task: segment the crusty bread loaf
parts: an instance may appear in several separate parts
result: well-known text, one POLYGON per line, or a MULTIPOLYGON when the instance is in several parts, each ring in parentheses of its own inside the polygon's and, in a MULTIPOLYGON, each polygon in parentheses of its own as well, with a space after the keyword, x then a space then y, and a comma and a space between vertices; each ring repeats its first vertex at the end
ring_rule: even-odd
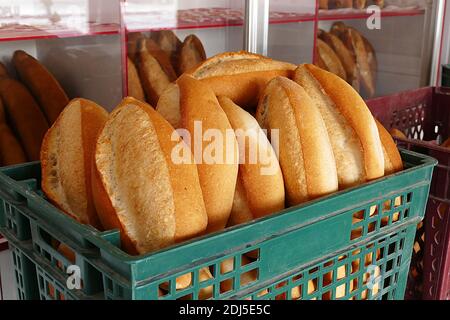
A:
POLYGON ((206 54, 202 43, 198 37, 194 35, 188 35, 184 40, 180 48, 178 70, 178 74, 182 74, 189 71, 197 66, 206 59, 206 54))
POLYGON ((317 53, 320 58, 321 63, 318 66, 341 77, 343 79, 347 81, 346 72, 339 58, 332 48, 323 41, 321 39, 317 39, 317 53))
POLYGON ((218 97, 219 103, 226 114, 231 125, 235 132, 239 148, 239 169, 238 178, 231 215, 228 224, 233 225, 242 223, 276 212, 280 211, 284 208, 285 198, 284 183, 282 174, 276 154, 269 141, 256 120, 247 112, 235 104, 228 97, 218 97))
POLYGON ((171 122, 174 127, 187 129, 190 135, 190 145, 196 161, 208 219, 208 225, 207 232, 219 230, 225 227, 231 212, 238 171, 238 148, 236 139, 226 115, 220 106, 214 93, 206 83, 199 81, 187 74, 183 74, 177 81, 176 85, 169 87, 162 96, 156 108, 158 112, 171 122), (209 137, 217 143, 211 143, 197 134, 206 135, 209 129, 215 130, 222 137, 209 137), (206 159, 204 155, 212 155, 212 147, 218 147, 215 151, 219 158, 206 159), (195 129, 197 125, 201 125, 201 132, 195 129), (200 139, 201 143, 194 143, 200 139))
POLYGON ((49 71, 38 61, 33 57, 21 50, 19 50, 14 52, 12 61, 21 81, 25 84, 35 98, 45 115, 49 125, 52 125, 61 112, 69 102, 68 97, 59 83, 49 71))
POLYGON ((130 97, 126 97, 110 115, 98 138, 95 151, 92 178, 92 183, 95 206, 102 225, 108 229, 118 228, 121 232, 122 247, 130 254, 143 254, 197 236, 205 230, 207 223, 207 217, 196 166, 192 163, 175 163, 172 158, 172 151, 178 147, 189 150, 170 124, 150 106, 130 97))
POLYGON ((391 130, 389 132, 392 137, 400 138, 403 139, 407 139, 406 135, 403 132, 396 128, 391 128, 391 130))
POLYGON ((240 52, 231 52, 219 54, 206 60, 193 70, 189 72, 193 77, 207 83, 210 86, 217 96, 224 96, 228 97, 241 107, 246 108, 251 107, 256 105, 260 95, 268 81, 277 76, 285 76, 290 77, 296 66, 292 64, 278 61, 259 55, 242 51, 240 52))
POLYGON ((127 75, 128 91, 128 95, 137 99, 145 102, 145 97, 144 93, 138 73, 138 72, 134 64, 131 59, 127 57, 127 71, 128 69, 127 75))
POLYGON ((336 191, 338 187, 338 182, 335 162, 331 145, 323 119, 319 110, 303 88, 293 81, 283 77, 277 77, 269 82, 260 99, 256 113, 256 117, 262 128, 271 130, 270 134, 272 145, 279 145, 279 160, 284 179, 288 203, 293 205, 336 191), (279 130, 279 141, 274 141, 274 129, 279 130))
POLYGON ((130 33, 127 33, 127 55, 132 61, 135 65, 138 61, 138 51, 139 53, 138 47, 141 40, 141 39, 145 38, 144 34, 141 32, 134 32, 130 33))
POLYGON ((364 9, 366 7, 367 3, 366 2, 368 1, 364 0, 353 0, 353 7, 357 9, 364 9))
POLYGON ((96 140, 98 133, 105 123, 108 116, 107 111, 93 102, 85 99, 74 99, 66 107, 46 134, 42 144, 41 155, 42 181, 42 189, 50 201, 70 216, 82 223, 91 225, 97 228, 102 229, 94 207, 91 184, 91 168, 96 140))
POLYGON ((9 123, 14 131, 22 146, 29 161, 39 160, 40 150, 43 137, 48 129, 48 125, 44 115, 36 102, 25 86, 13 79, 3 77, 0 81, 0 97, 3 102, 9 123))
POLYGON ((335 75, 309 64, 299 65, 292 78, 304 88, 313 102, 319 109, 324 120, 333 149, 334 156, 336 163, 340 188, 344 188, 362 183, 362 182, 384 176, 384 161, 382 148, 376 124, 370 111, 363 100, 351 86, 335 75))
POLYGON ((357 67, 354 55, 353 55, 339 38, 333 34, 326 32, 322 30, 319 30, 318 37, 326 43, 336 54, 339 58, 345 70, 347 82, 354 87, 356 91, 359 91, 359 76, 357 67))
POLYGON ((335 6, 337 8, 352 8, 353 6, 353 0, 334 0, 335 6))
POLYGON ((378 66, 375 50, 371 43, 365 37, 361 35, 362 40, 363 40, 367 55, 367 60, 370 70, 373 84, 376 86, 376 78, 378 66))
POLYGON ((162 30, 158 31, 153 31, 150 36, 159 46, 170 58, 173 68, 176 69, 178 65, 178 57, 179 53, 182 43, 172 30, 162 30))
POLYGON ((141 39, 139 46, 139 73, 143 88, 145 92, 147 101, 149 102, 151 106, 156 106, 160 96, 168 85, 176 79, 176 74, 170 62, 170 59, 164 51, 162 51, 154 41, 150 39, 141 39))
POLYGON ((3 166, 11 165, 26 162, 26 157, 22 147, 17 139, 14 135, 11 129, 7 123, 5 112, 2 101, 0 98, 0 165, 3 166))
POLYGON ((6 67, 0 62, 0 78, 7 77, 9 77, 9 74, 6 67))
POLYGON ((329 9, 329 0, 319 0, 319 9, 329 9))
POLYGON ((389 133, 379 121, 375 119, 379 133, 383 149, 384 161, 384 167, 385 175, 388 175, 394 173, 403 169, 403 163, 400 154, 394 141, 389 133))

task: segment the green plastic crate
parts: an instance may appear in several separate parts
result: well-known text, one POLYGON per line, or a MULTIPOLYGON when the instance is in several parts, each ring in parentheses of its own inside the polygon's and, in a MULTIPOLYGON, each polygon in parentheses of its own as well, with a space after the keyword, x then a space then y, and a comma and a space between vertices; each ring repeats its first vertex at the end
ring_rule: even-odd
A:
POLYGON ((54 299, 197 299, 201 288, 212 288, 212 299, 403 299, 416 227, 423 217, 435 160, 429 157, 408 151, 401 151, 406 170, 398 173, 294 207, 288 208, 279 213, 149 254, 141 256, 131 256, 120 250, 120 236, 117 230, 102 232, 74 221, 45 200, 40 189, 40 166, 38 162, 0 168, 0 231, 25 260, 34 264, 36 272, 25 272, 22 266, 16 265, 17 272, 27 275, 19 289, 25 293, 20 298, 54 299), (82 288, 69 290, 66 284, 67 279, 66 268, 74 262, 80 269, 82 288), (70 261, 54 249, 54 242, 63 243, 75 252, 75 262, 70 261), (367 283, 371 281, 364 263, 370 256, 378 281, 376 286, 369 289, 367 283), (175 286, 177 277, 188 273, 192 274, 192 285, 183 290, 177 290, 175 286), (239 283, 242 276, 251 271, 257 273, 257 280, 244 286, 239 283), (234 259, 234 270, 224 274, 220 267, 221 262, 229 258, 234 259), (213 279, 201 282, 199 278, 199 269, 210 267, 213 279), (257 253, 257 259, 242 266, 242 256, 249 252, 257 253), (220 284, 227 280, 233 283, 232 291, 221 292, 220 284), (158 289, 163 282, 168 288, 161 297, 158 293, 158 289))

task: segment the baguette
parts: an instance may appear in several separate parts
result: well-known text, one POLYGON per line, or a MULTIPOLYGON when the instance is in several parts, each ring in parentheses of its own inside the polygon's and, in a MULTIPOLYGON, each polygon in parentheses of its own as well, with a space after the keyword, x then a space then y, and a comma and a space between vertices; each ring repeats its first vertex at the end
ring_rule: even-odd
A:
POLYGON ((14 66, 18 73, 20 79, 28 88, 35 98, 45 115, 49 125, 52 125, 61 112, 68 103, 69 99, 59 83, 49 71, 37 60, 23 51, 19 50, 15 51, 12 59, 14 66))
POLYGON ((145 38, 144 34, 140 32, 135 32, 131 33, 127 33, 127 57, 130 58, 132 62, 136 64, 138 61, 138 55, 139 49, 138 51, 138 46, 141 40, 145 38))
POLYGON ((385 4, 385 1, 383 0, 373 0, 373 3, 378 6, 380 7, 381 10, 384 6, 385 4))
POLYGON ((340 189, 355 185, 383 176, 384 172, 384 160, 381 142, 376 124, 370 111, 363 100, 351 86, 335 75, 309 64, 299 65, 294 75, 293 79, 303 87, 320 111, 324 120, 333 149, 336 163, 340 189))
POLYGON ((329 9, 329 0, 319 0, 319 9, 325 9, 325 10, 329 9))
POLYGON ((238 177, 229 224, 234 225, 246 222, 284 209, 285 195, 283 177, 276 154, 266 136, 255 119, 248 113, 232 102, 229 98, 219 96, 218 100, 236 134, 239 148, 239 156, 240 156, 238 177))
POLYGON ((394 137, 403 139, 407 139, 406 135, 403 132, 396 128, 392 128, 389 132, 392 137, 394 137))
POLYGON ((376 56, 375 51, 372 45, 365 37, 361 35, 362 41, 363 39, 364 44, 367 54, 367 61, 370 69, 372 80, 375 86, 376 81, 376 77, 378 66, 378 64, 376 56))
POLYGON ((13 133, 6 120, 5 112, 2 101, 0 98, 0 165, 4 166, 22 163, 27 161, 25 154, 22 147, 13 133))
POLYGON ((352 8, 353 6, 353 0, 335 0, 335 4, 336 8, 352 8))
POLYGON ((50 201, 67 214, 83 224, 89 224, 101 230, 101 227, 93 202, 91 183, 91 168, 96 140, 98 133, 105 123, 108 116, 107 111, 93 102, 85 99, 74 99, 66 107, 52 126, 47 132, 43 141, 41 151, 42 185, 42 189, 50 201))
POLYGON ((5 66, 0 62, 0 79, 5 77, 9 77, 9 74, 5 66))
POLYGON ((170 62, 170 58, 158 46, 152 39, 141 39, 139 46, 139 69, 140 77, 144 91, 145 91, 146 97, 151 106, 156 106, 160 96, 168 85, 176 79, 176 75, 170 62))
POLYGON ((170 57, 171 63, 174 69, 176 69, 178 65, 178 57, 179 53, 182 43, 172 30, 160 30, 162 31, 151 32, 150 38, 154 40, 163 51, 170 57))
POLYGON ((353 7, 357 9, 364 9, 366 7, 367 3, 366 2, 368 1, 364 0, 354 0, 353 3, 353 7))
POLYGON ((144 254, 196 236, 204 232, 207 224, 207 218, 197 171, 195 164, 175 164, 171 158, 172 150, 178 146, 184 147, 184 143, 170 124, 148 105, 133 98, 127 96, 110 115, 97 140, 94 158, 92 178, 93 199, 102 225, 107 229, 120 229, 122 247, 130 254, 144 254))
POLYGON ((41 143, 45 134, 48 129, 48 125, 44 115, 36 102, 24 85, 14 79, 4 78, 0 80, 0 98, 2 99, 8 119, 13 130, 16 134, 26 154, 27 160, 32 161, 39 160, 41 143))
POLYGON ((279 130, 279 141, 274 141, 271 131, 272 144, 279 145, 279 161, 283 174, 288 204, 294 205, 336 191, 338 186, 336 166, 330 141, 320 111, 302 87, 293 81, 283 77, 277 77, 269 82, 260 99, 256 114, 256 118, 263 129, 279 130))
POLYGON ((206 54, 203 46, 199 38, 194 35, 188 35, 184 40, 180 48, 179 60, 178 71, 179 75, 189 71, 197 66, 202 62, 206 60, 206 54))
POLYGON ((389 133, 378 120, 375 119, 379 134, 382 144, 384 159, 384 174, 387 175, 403 170, 403 163, 400 154, 394 141, 389 133))
POLYGON ((175 128, 185 128, 190 135, 190 146, 195 157, 204 201, 208 218, 207 232, 219 230, 225 227, 231 212, 238 171, 238 145, 233 133, 231 137, 227 132, 232 132, 232 128, 214 93, 209 86, 184 73, 177 81, 176 85, 170 86, 161 98, 156 109, 164 118, 175 113, 178 122, 174 121, 172 116, 168 117, 175 128), (223 144, 218 146, 217 154, 224 155, 227 159, 205 159, 204 156, 211 147, 218 145, 202 140, 200 145, 196 144, 194 139, 199 139, 198 134, 195 128, 200 123, 205 134, 211 129, 221 134, 223 144), (201 155, 197 153, 200 146, 201 155))
POLYGON ((292 64, 278 61, 259 55, 242 51, 240 52, 231 52, 219 54, 206 60, 194 69, 189 72, 193 77, 207 83, 212 89, 217 96, 225 96, 229 98, 238 105, 246 109, 254 106, 258 103, 258 99, 268 81, 277 76, 283 76, 290 77, 296 67, 292 64))
POLYGON ((137 70, 134 64, 131 59, 127 57, 127 64, 128 76, 127 80, 128 86, 128 95, 137 99, 145 102, 145 97, 143 89, 140 80, 137 70))
POLYGON ((358 71, 354 55, 350 52, 344 44, 338 37, 333 34, 326 32, 322 30, 319 30, 318 37, 326 43, 336 54, 340 60, 345 70, 347 82, 353 86, 357 92, 360 89, 358 71))
POLYGON ((317 39, 317 52, 322 62, 318 66, 337 75, 343 79, 347 81, 345 70, 339 58, 332 48, 323 41, 321 39, 317 39), (322 63, 326 67, 324 68, 322 67, 322 63))

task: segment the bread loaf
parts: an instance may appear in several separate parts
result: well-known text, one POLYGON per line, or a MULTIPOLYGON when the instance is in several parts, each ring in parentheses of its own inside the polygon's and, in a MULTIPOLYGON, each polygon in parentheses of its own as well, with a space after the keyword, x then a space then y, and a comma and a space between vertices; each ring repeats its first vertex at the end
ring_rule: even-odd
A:
POLYGON ((45 115, 49 125, 52 125, 61 112, 68 103, 69 99, 59 83, 49 71, 38 61, 33 57, 23 51, 19 50, 14 52, 12 61, 21 81, 25 84, 35 98, 45 115))
POLYGON ((92 177, 93 199, 102 225, 107 229, 119 228, 121 234, 122 246, 129 254, 144 254, 196 236, 204 232, 207 224, 207 217, 196 166, 191 163, 174 163, 172 156, 173 150, 178 147, 187 148, 172 126, 148 105, 135 99, 127 97, 114 109, 100 133, 96 145, 92 177))
POLYGON ((0 81, 0 98, 2 99, 10 125, 20 142, 29 161, 39 160, 40 150, 43 137, 48 129, 48 125, 44 115, 36 102, 25 86, 13 79, 3 77, 0 81))
POLYGON ((392 128, 389 132, 392 137, 394 137, 403 139, 407 139, 406 135, 403 132, 396 128, 392 128))
POLYGON ((346 73, 344 68, 339 58, 332 48, 323 41, 321 39, 317 39, 317 53, 321 62, 317 65, 321 68, 331 72, 337 75, 346 81, 346 73))
POLYGON ((340 188, 345 188, 383 176, 384 172, 384 162, 382 146, 375 121, 370 111, 363 100, 351 86, 335 75, 309 64, 299 65, 294 75, 293 79, 302 86, 309 96, 313 103, 320 111, 325 123, 333 150, 336 165, 340 188))
POLYGON ((191 76, 184 74, 177 81, 176 85, 171 86, 166 90, 157 106, 157 111, 170 122, 176 128, 185 128, 189 134, 190 139, 188 143, 194 155, 197 167, 208 219, 208 225, 207 232, 219 230, 225 227, 231 212, 238 171, 238 146, 231 126, 214 93, 206 83, 197 80, 191 76), (208 131, 212 134, 217 132, 218 138, 214 135, 207 137, 208 131))
POLYGON ((139 43, 143 40, 140 40, 145 38, 144 34, 141 32, 133 32, 127 34, 127 55, 132 61, 135 65, 138 61, 139 43))
POLYGON ((161 30, 159 31, 152 32, 150 36, 166 54, 170 57, 171 63, 174 69, 176 69, 178 65, 178 58, 180 50, 182 43, 172 30, 161 30))
POLYGON ((288 203, 294 205, 336 191, 338 187, 338 183, 335 162, 331 145, 323 119, 318 108, 302 87, 296 83, 284 77, 277 77, 269 82, 260 99, 256 114, 256 118, 263 129, 271 129, 271 144, 279 146, 279 160, 284 179, 288 203), (274 141, 273 130, 279 130, 279 141, 274 141))
POLYGON ((352 8, 353 6, 353 0, 334 0, 336 8, 352 8))
POLYGON ((403 163, 400 154, 394 141, 389 133, 378 120, 375 120, 378 128, 380 138, 382 143, 384 159, 384 174, 387 175, 403 170, 403 163))
POLYGON ((337 36, 319 29, 318 37, 322 40, 335 52, 343 66, 345 70, 347 82, 353 86, 357 92, 360 88, 359 81, 359 76, 355 58, 340 39, 337 36))
POLYGON ((127 79, 128 87, 128 95, 137 99, 145 102, 145 96, 137 70, 134 64, 129 57, 128 59, 127 57, 127 65, 128 75, 127 79))
POLYGON ((0 62, 0 78, 7 77, 9 77, 9 74, 5 66, 0 62))
POLYGON ((142 39, 139 45, 139 72, 142 85, 146 95, 147 100, 151 106, 156 106, 160 96, 168 85, 176 79, 176 75, 170 62, 170 59, 164 51, 162 51, 154 41, 150 39, 142 39))
POLYGON ((276 212, 280 211, 284 208, 285 196, 283 177, 276 154, 266 136, 255 119, 248 113, 232 102, 229 98, 223 97, 218 97, 219 103, 226 114, 231 125, 235 132, 239 148, 239 170, 232 211, 228 225, 233 225, 243 223, 276 212))
POLYGON ((206 54, 203 46, 199 38, 194 35, 188 35, 184 40, 180 48, 179 60, 178 71, 179 75, 189 71, 197 66, 206 59, 206 54))
POLYGON ((2 101, 0 98, 0 165, 3 166, 11 165, 26 162, 26 157, 22 147, 10 128, 6 120, 5 112, 2 101))
POLYGON ((254 106, 258 103, 258 99, 268 81, 277 76, 291 76, 296 66, 289 63, 278 61, 259 55, 242 51, 240 52, 232 52, 219 54, 208 59, 189 72, 193 77, 207 83, 212 89, 217 96, 226 96, 245 109, 254 106))

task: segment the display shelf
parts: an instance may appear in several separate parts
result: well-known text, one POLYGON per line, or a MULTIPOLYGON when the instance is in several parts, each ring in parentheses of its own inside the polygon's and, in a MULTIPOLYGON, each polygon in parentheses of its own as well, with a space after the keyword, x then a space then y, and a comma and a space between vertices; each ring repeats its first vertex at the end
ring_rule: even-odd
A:
MULTIPOLYGON (((347 20, 366 19, 370 17, 373 13, 369 13, 364 9, 341 9, 323 10, 319 10, 318 19, 321 20, 347 20)), ((408 7, 404 8, 392 7, 387 7, 381 10, 381 17, 392 17, 413 16, 422 15, 426 12, 424 8, 416 7, 408 7)))
POLYGON ((0 41, 8 41, 27 40, 51 38, 62 38, 86 36, 99 35, 118 34, 120 25, 116 24, 109 24, 91 23, 81 24, 74 27, 70 27, 59 24, 23 24, 11 23, 13 24, 4 24, 0 25, 0 41))
MULTIPOLYGON (((123 16, 127 32, 140 32, 152 30, 158 30, 169 29, 174 30, 189 29, 212 28, 218 28, 234 26, 242 26, 244 22, 244 14, 242 11, 228 8, 196 8, 198 9, 178 10, 176 14, 173 14, 173 11, 160 11, 133 13, 127 13, 123 16), (148 24, 151 20, 151 25, 148 24)), ((270 24, 292 23, 297 22, 314 21, 314 14, 285 12, 270 12, 269 21, 270 24)))

